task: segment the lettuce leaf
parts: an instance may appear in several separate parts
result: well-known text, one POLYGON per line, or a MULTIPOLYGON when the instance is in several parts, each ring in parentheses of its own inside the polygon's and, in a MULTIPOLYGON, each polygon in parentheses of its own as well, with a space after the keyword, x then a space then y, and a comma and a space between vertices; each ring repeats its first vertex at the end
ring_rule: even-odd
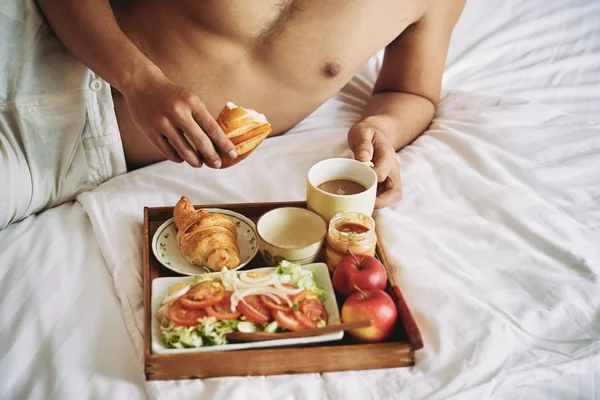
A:
POLYGON ((324 291, 316 282, 313 271, 309 269, 305 269, 299 264, 295 264, 285 260, 283 260, 278 264, 276 272, 284 279, 281 280, 299 287, 299 288, 309 290, 313 292, 323 299, 324 295, 324 291))
POLYGON ((162 333, 164 342, 167 347, 180 348, 188 348, 219 345, 228 344, 226 334, 232 332, 237 329, 238 320, 232 320, 226 321, 218 320, 213 316, 208 317, 204 317, 196 327, 187 327, 177 326, 171 329, 163 329, 162 333))

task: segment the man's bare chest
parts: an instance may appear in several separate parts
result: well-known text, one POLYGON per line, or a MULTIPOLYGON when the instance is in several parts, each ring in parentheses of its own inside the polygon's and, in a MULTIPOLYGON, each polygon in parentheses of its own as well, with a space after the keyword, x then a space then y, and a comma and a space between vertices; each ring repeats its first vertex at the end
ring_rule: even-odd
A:
POLYGON ((417 16, 419 5, 418 0, 333 0, 324 2, 319 0, 269 0, 262 2, 206 0, 186 0, 174 1, 157 0, 133 3, 127 10, 118 13, 118 19, 125 32, 152 58, 156 58, 158 62, 165 62, 167 58, 183 60, 201 57, 207 62, 218 64, 250 61, 256 65, 270 66, 277 68, 293 66, 307 73, 328 78, 339 76, 342 71, 352 70, 397 37, 417 16))
POLYGON ((180 0, 136 3, 125 12, 118 12, 119 23, 127 34, 168 77, 196 93, 207 105, 211 113, 216 113, 227 100, 252 107, 274 116, 273 126, 280 132, 290 127, 343 87, 369 58, 396 38, 414 19, 416 8, 411 0, 375 0, 331 1, 295 0, 259 2, 249 2, 245 0, 217 1, 180 0))

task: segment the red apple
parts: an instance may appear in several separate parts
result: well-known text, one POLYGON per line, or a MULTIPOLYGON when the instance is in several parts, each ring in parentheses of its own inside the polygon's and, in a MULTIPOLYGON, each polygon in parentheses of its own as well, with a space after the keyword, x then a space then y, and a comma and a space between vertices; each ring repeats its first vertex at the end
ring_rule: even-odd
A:
POLYGON ((378 289, 373 290, 357 290, 347 298, 342 307, 341 316, 342 322, 349 322, 367 319, 371 321, 371 326, 348 331, 351 337, 356 341, 362 343, 374 343, 384 341, 390 337, 396 328, 396 324, 398 316, 397 309, 391 297, 385 291, 378 289))
POLYGON ((388 279, 386 270, 383 264, 376 258, 369 255, 357 254, 359 255, 348 255, 337 265, 334 271, 332 283, 334 288, 341 297, 345 298, 355 291, 355 286, 362 290, 380 289, 382 290, 386 288, 388 279))

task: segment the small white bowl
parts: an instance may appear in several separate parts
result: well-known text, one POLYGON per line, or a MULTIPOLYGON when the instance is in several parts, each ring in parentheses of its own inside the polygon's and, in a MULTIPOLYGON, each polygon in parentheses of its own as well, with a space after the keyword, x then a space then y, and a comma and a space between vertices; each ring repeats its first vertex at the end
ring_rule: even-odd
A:
POLYGON ((262 215, 256 224, 259 243, 259 250, 268 267, 276 265, 283 259, 293 263, 306 264, 314 262, 319 256, 327 230, 326 222, 317 214, 304 208, 290 207, 283 207, 274 209, 262 215))

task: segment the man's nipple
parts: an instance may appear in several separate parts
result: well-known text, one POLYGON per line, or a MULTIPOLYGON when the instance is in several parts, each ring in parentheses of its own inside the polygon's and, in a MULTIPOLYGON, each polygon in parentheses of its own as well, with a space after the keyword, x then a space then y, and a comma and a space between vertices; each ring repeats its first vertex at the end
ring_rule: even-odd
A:
POLYGON ((322 71, 323 75, 329 78, 332 78, 336 76, 340 73, 341 69, 341 65, 340 64, 336 62, 331 61, 326 63, 325 64, 322 69, 322 71))

